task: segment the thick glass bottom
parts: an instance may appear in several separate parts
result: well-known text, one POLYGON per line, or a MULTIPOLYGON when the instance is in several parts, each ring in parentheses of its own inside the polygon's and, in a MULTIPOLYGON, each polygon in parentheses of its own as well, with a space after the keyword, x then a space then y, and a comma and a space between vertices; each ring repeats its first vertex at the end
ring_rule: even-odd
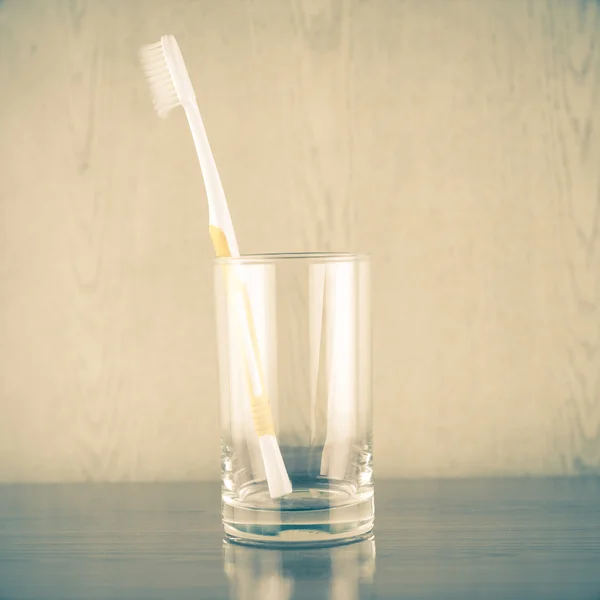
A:
POLYGON ((310 546, 343 544, 367 537, 373 528, 374 519, 373 488, 357 493, 353 487, 343 482, 318 477, 292 481, 294 490, 290 495, 276 500, 270 499, 266 482, 250 483, 240 489, 235 499, 224 494, 222 512, 225 533, 228 539, 238 543, 274 546, 310 546))

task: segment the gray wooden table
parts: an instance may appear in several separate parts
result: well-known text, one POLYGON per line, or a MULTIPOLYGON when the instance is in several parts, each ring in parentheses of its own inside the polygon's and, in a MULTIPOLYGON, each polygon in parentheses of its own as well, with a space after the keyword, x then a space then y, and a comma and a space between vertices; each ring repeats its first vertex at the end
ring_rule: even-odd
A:
POLYGON ((378 481, 376 488, 376 528, 374 540, 327 550, 269 551, 223 544, 219 514, 219 486, 213 483, 161 484, 0 485, 0 600, 35 599, 188 599, 252 598, 285 600, 301 598, 347 600, 362 598, 487 598, 600 599, 600 478, 574 479, 473 480, 455 481, 378 481))

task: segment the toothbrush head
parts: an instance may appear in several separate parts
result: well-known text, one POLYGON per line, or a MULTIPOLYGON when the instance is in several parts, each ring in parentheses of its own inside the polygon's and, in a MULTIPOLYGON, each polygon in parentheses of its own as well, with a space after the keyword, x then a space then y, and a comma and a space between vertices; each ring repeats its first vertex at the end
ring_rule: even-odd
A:
POLYGON ((172 109, 178 106, 183 105, 190 101, 195 102, 195 94, 180 50, 174 35, 164 35, 159 42, 141 47, 139 51, 139 58, 148 81, 155 109, 159 117, 165 118, 172 109))

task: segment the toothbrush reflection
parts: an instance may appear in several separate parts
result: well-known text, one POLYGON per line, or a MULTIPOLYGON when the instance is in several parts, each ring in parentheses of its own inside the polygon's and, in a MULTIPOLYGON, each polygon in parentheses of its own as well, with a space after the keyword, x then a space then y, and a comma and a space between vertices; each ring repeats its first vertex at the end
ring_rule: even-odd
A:
POLYGON ((299 600, 305 598, 312 600, 360 600, 374 596, 372 592, 375 568, 375 540, 371 538, 363 541, 338 547, 305 549, 272 549, 248 547, 224 542, 224 569, 229 582, 231 600, 299 600))

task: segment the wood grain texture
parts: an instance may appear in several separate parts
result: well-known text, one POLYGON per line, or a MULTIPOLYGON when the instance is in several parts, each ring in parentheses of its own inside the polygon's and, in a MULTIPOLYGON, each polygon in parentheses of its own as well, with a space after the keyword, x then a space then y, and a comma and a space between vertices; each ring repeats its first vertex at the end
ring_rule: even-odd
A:
POLYGON ((208 478, 218 476, 218 393, 212 298, 211 244, 206 231, 206 201, 191 140, 181 111, 162 122, 154 116, 135 53, 168 31, 178 38, 191 73, 228 198, 242 251, 360 250, 372 253, 376 475, 442 476, 600 472, 600 5, 594 1, 412 0, 264 0, 128 1, 4 0, 0 12, 0 481, 146 480, 208 478))
POLYGON ((17 485, 0 486, 0 598, 14 600, 162 599, 301 600, 340 600, 417 598, 424 599, 503 599, 507 598, 593 600, 600 594, 600 479, 584 478, 433 481, 387 480, 378 481, 375 539, 335 548, 280 550, 223 545, 218 483, 17 485))

